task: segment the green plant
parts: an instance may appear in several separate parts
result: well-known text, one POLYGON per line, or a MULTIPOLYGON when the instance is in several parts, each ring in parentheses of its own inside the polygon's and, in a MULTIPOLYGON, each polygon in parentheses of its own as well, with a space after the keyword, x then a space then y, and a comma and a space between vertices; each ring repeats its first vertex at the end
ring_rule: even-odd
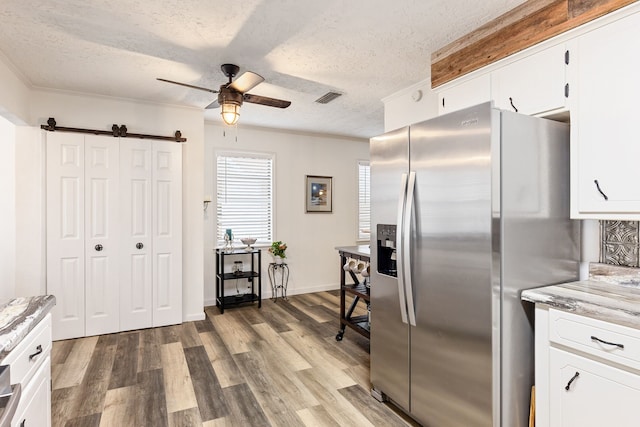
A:
POLYGON ((276 256, 283 258, 286 258, 285 252, 287 248, 287 244, 281 241, 273 241, 269 250, 269 252, 276 256))

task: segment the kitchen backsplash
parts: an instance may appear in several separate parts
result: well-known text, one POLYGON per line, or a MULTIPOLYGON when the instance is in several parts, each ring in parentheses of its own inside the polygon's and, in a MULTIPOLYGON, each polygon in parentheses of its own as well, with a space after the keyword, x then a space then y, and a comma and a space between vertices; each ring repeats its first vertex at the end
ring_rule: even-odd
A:
POLYGON ((602 220, 600 223, 600 262, 605 264, 626 266, 631 267, 640 267, 640 221, 622 221, 602 220))

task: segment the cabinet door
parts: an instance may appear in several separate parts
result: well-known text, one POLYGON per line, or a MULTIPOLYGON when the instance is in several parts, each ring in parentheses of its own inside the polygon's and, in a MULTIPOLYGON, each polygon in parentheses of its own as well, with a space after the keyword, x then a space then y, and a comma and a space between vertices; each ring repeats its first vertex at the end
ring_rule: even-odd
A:
POLYGON ((122 228, 121 252, 122 256, 120 278, 120 321, 122 331, 152 327, 152 182, 152 141, 122 141, 120 153, 120 170, 121 188, 120 192, 122 228))
POLYGON ((85 221, 85 293, 86 335, 95 335, 115 332, 119 331, 119 238, 120 234, 119 223, 119 140, 110 137, 87 135, 85 139, 85 205, 84 209, 85 221))
POLYGON ((85 289, 84 282, 85 270, 84 251, 85 231, 84 220, 85 191, 84 184, 84 136, 79 134, 50 132, 46 134, 47 192, 47 293, 56 295, 56 306, 52 309, 53 325, 53 339, 58 340, 83 336, 85 332, 85 289))
POLYGON ((572 157, 572 166, 572 217, 635 219, 640 218, 640 169, 637 162, 640 157, 640 144, 638 140, 637 112, 640 89, 640 57, 636 54, 640 49, 640 14, 636 13, 581 36, 577 41, 577 79, 576 104, 572 111, 572 157))
POLYGON ((491 93, 494 104, 497 108, 514 111, 529 115, 539 114, 564 108, 566 104, 565 89, 566 82, 565 69, 567 65, 565 59, 566 50, 564 45, 557 45, 509 64, 491 73, 491 93))
POLYGON ((486 102, 491 99, 490 86, 490 74, 485 74, 439 92, 438 95, 438 111, 439 115, 444 114, 462 109, 486 102))
POLYGON ((152 222, 153 244, 153 326, 159 326, 180 323, 182 318, 182 145, 170 142, 154 142, 152 154, 152 174, 153 218, 152 222))
POLYGON ((11 427, 27 427, 31 426, 46 427, 51 426, 51 366, 50 357, 48 353, 46 358, 34 377, 24 387, 16 413, 11 423, 11 427))
POLYGON ((554 348, 550 349, 550 427, 600 427, 604 426, 631 427, 639 426, 640 420, 636 406, 640 400, 640 376, 634 373, 618 369, 593 360, 554 348))

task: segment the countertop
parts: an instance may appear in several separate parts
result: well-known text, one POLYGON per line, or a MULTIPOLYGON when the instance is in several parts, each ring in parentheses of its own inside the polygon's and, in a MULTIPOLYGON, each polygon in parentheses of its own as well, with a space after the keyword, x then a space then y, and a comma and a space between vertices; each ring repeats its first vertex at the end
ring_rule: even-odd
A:
POLYGON ((359 245, 357 246, 341 246, 334 248, 340 252, 343 252, 364 257, 368 259, 370 256, 370 249, 369 245, 359 245))
POLYGON ((44 296, 25 297, 12 299, 7 303, 0 305, 0 362, 6 357, 9 352, 19 344, 22 340, 46 315, 53 307, 56 301, 54 295, 42 295, 44 296))
POLYGON ((585 280, 527 290, 523 291, 521 296, 522 300, 578 314, 609 322, 640 329, 640 269, 599 264, 590 264, 589 280, 585 280))

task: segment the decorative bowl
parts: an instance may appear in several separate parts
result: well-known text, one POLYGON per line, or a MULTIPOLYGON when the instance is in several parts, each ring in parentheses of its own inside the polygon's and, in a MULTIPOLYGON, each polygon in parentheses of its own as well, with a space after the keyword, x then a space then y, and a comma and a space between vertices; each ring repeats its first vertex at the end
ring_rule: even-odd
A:
POLYGON ((246 245, 248 247, 246 248, 251 248, 251 246, 255 243, 257 239, 252 237, 248 237, 240 239, 242 243, 246 245))

